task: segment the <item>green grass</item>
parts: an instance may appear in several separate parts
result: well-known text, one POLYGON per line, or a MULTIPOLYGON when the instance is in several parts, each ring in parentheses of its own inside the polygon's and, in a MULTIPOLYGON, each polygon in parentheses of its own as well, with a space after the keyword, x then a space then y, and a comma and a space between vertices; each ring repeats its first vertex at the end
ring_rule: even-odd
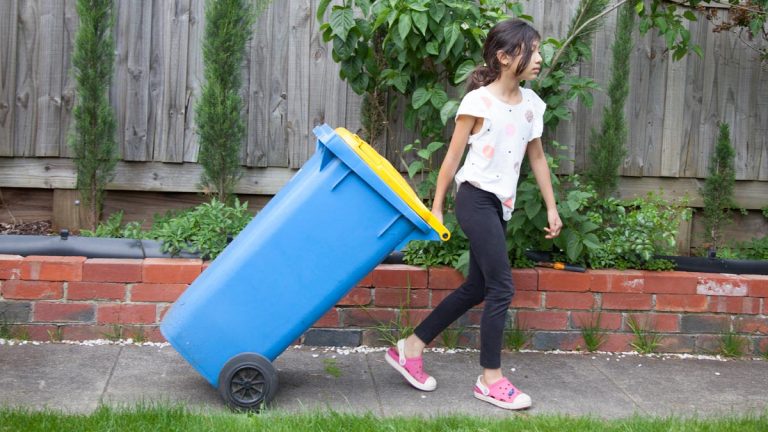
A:
POLYGON ((583 339, 584 340, 586 349, 590 352, 594 352, 605 342, 606 338, 605 331, 601 327, 601 313, 598 313, 596 317, 592 315, 590 322, 582 322, 581 325, 582 326, 581 331, 583 339))
POLYGON ((0 409, 0 432, 13 431, 122 431, 273 431, 277 432, 318 431, 412 431, 417 432, 442 431, 537 431, 600 432, 605 431, 638 432, 685 431, 740 432, 765 431, 768 424, 768 412, 758 415, 709 419, 692 419, 635 417, 617 420, 604 420, 593 418, 544 415, 514 414, 497 418, 461 416, 432 417, 427 419, 410 417, 382 418, 370 414, 364 415, 339 414, 334 412, 296 413, 269 411, 260 414, 239 414, 224 412, 194 412, 182 407, 138 406, 133 408, 120 409, 101 407, 89 415, 64 414, 53 411, 32 412, 19 409, 0 409))
POLYGON ((719 338, 720 349, 719 353, 725 357, 732 358, 737 358, 742 357, 745 353, 745 348, 748 343, 747 339, 740 335, 735 331, 728 330, 722 333, 719 338))
POLYGON ((530 342, 533 336, 533 332, 527 329, 526 323, 518 321, 517 316, 508 321, 507 326, 504 332, 504 346, 509 350, 514 351, 518 351, 527 346, 530 342))
POLYGON ((662 336, 650 329, 652 326, 647 318, 645 322, 642 326, 633 316, 630 316, 627 322, 635 337, 631 345, 639 354, 649 354, 654 353, 661 343, 662 336))

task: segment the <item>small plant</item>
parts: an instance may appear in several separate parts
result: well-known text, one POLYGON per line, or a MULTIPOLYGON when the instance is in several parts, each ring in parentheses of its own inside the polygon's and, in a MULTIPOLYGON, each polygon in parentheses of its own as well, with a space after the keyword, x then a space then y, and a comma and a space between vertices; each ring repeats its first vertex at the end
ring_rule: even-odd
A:
POLYGON ((719 134, 716 146, 709 163, 709 174, 703 187, 700 191, 704 202, 703 212, 705 229, 705 240, 715 249, 723 244, 722 231, 724 226, 731 221, 731 210, 736 207, 733 197, 733 191, 735 184, 735 170, 734 165, 735 151, 730 141, 729 125, 722 122, 719 126, 719 134))
POLYGON ((527 346, 533 336, 533 332, 527 329, 526 324, 519 321, 515 314, 515 317, 508 322, 508 326, 504 333, 504 346, 508 349, 514 351, 518 351, 527 346))
POLYGON ((128 238, 137 239, 148 238, 149 234, 142 231, 142 223, 135 221, 129 222, 123 225, 124 212, 121 210, 110 215, 106 222, 102 222, 93 230, 82 229, 79 234, 84 237, 97 237, 120 238, 128 238))
POLYGON ((49 337, 49 341, 52 342, 61 342, 63 339, 63 327, 61 326, 56 326, 56 330, 48 330, 47 332, 49 337))
POLYGON ((113 324, 109 332, 101 333, 105 338, 110 341, 115 342, 123 339, 124 328, 118 324, 113 324))
POLYGON ((144 327, 135 327, 133 330, 132 335, 132 339, 134 343, 139 344, 146 342, 147 340, 144 327))
POLYGON ((11 323, 7 319, 3 313, 0 321, 0 339, 12 339, 13 335, 13 327, 11 323))
POLYGON ((341 375, 341 370, 338 366, 336 359, 327 358, 323 360, 325 372, 334 377, 335 378, 339 378, 341 375))
POLYGON ((581 323, 581 333, 587 349, 590 352, 597 351, 600 346, 604 343, 606 338, 605 331, 601 327, 601 312, 596 315, 598 317, 592 316, 589 323, 581 323))
POLYGON ((628 325, 634 334, 635 338, 631 346, 638 352, 642 354, 647 354, 654 353, 661 343, 662 336, 651 329, 652 325, 649 325, 649 320, 647 319, 644 325, 640 325, 634 317, 630 316, 628 319, 628 325))
POLYGON ((410 305, 410 293, 411 289, 410 282, 410 278, 408 277, 404 303, 401 302, 396 315, 396 318, 386 323, 377 320, 377 325, 373 327, 379 335, 380 340, 390 346, 395 346, 398 340, 406 338, 414 333, 414 326, 411 324, 408 312, 410 305))
POLYGON ((451 349, 455 349, 459 347, 460 339, 463 334, 465 330, 464 325, 459 327, 449 327, 444 330, 441 334, 442 344, 445 348, 451 349))
POLYGON ((723 332, 722 332, 719 338, 719 354, 728 358, 735 358, 742 357, 745 352, 745 347, 748 341, 743 336, 739 335, 737 330, 728 330, 723 332))

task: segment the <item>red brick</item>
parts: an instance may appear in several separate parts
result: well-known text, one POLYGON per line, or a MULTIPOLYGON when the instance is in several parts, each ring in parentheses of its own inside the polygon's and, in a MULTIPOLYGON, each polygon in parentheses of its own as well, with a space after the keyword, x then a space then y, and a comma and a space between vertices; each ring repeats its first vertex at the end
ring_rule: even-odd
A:
POLYGON ((588 273, 591 277, 591 285, 590 290, 594 292, 629 293, 642 293, 644 288, 645 281, 643 272, 637 271, 601 270, 589 270, 588 273))
POLYGON ((97 313, 97 322, 100 324, 152 324, 156 323, 156 319, 157 309, 155 305, 135 304, 104 304, 98 306, 97 313))
POLYGON ((91 304, 77 303, 64 303, 42 302, 38 302, 34 305, 33 314, 33 320, 39 322, 89 322, 93 321, 95 313, 95 305, 91 304))
POLYGON ((517 311, 517 319, 519 324, 522 328, 544 330, 563 330, 567 328, 568 322, 568 312, 546 311, 517 311))
POLYGON ((26 333, 29 341, 56 341, 56 337, 57 325, 35 324, 30 325, 25 325, 13 326, 18 332, 26 333))
POLYGON ((373 271, 367 275, 356 284, 356 286, 361 287, 373 287, 373 276, 372 278, 373 271))
POLYGON ((202 269, 202 261, 198 259, 164 258, 146 258, 143 263, 143 268, 142 281, 149 283, 165 283, 178 284, 182 283, 189 284, 193 282, 200 274, 202 269))
POLYGON ((431 297, 430 306, 433 308, 440 304, 444 299, 450 295, 454 291, 444 290, 431 290, 431 297))
POLYGON ((746 275, 745 277, 748 283, 748 295, 751 297, 759 297, 768 298, 768 276, 764 275, 746 275))
POLYGON ((150 342, 156 342, 163 343, 167 341, 162 334, 160 330, 159 326, 147 326, 145 332, 145 338, 150 342))
POLYGON ((760 298, 741 297, 710 296, 709 302, 708 311, 713 312, 740 314, 758 314, 760 311, 760 298))
POLYGON ((595 304, 594 294, 590 293, 556 292, 547 292, 546 295, 545 307, 549 309, 592 309, 595 304))
POLYGON ((432 311, 432 309, 408 309, 404 311, 405 316, 403 322, 409 326, 414 327, 421 323, 432 311))
POLYGON ((212 261, 208 260, 206 260, 202 262, 201 273, 205 271, 209 268, 212 263, 212 261))
POLYGON ((537 291, 517 291, 514 295, 512 299, 510 307, 513 308, 530 308, 537 309, 541 307, 542 301, 541 302, 542 293, 537 291))
POLYGON ((660 294, 656 296, 656 305, 655 309, 661 311, 672 311, 695 312, 702 312, 707 310, 707 296, 699 295, 682 295, 660 294))
POLYGON ((463 274, 454 268, 446 267, 433 267, 428 269, 428 284, 429 288, 437 290, 444 289, 452 290, 459 287, 464 282, 465 278, 463 274))
POLYGON ((126 287, 124 283, 81 282, 69 282, 66 297, 70 300, 108 300, 121 301, 125 300, 126 287))
POLYGON ((512 272, 513 279, 516 291, 534 291, 538 290, 539 278, 539 272, 535 269, 513 269, 512 272))
POLYGON ((627 314, 627 319, 623 328, 624 331, 630 332, 632 331, 629 325, 630 318, 633 318, 642 328, 662 333, 676 333, 680 331, 680 315, 674 314, 658 314, 652 313, 650 314, 627 314))
POLYGON ((759 334, 768 335, 768 317, 737 317, 734 322, 734 328, 740 332, 747 333, 755 333, 759 334))
POLYGON ((376 267, 372 274, 373 284, 376 288, 410 288, 415 289, 427 287, 428 279, 428 273, 426 269, 414 266, 399 264, 383 264, 376 267))
POLYGON ((695 342, 695 337, 688 335, 665 335, 661 340, 657 351, 661 352, 678 353, 690 353, 694 352, 695 342))
POLYGON ((1 283, 0 293, 5 300, 54 300, 63 298, 63 282, 36 281, 18 280, 8 280, 1 283))
POLYGON ((742 297, 747 295, 748 287, 747 279, 737 275, 711 274, 707 274, 698 278, 697 283, 697 294, 701 295, 720 296, 729 296, 742 297))
POLYGON ((411 290, 399 288, 381 288, 377 287, 374 291, 374 298, 373 302, 375 306, 392 307, 398 308, 403 307, 429 307, 429 290, 411 290))
POLYGON ((606 330, 617 330, 621 329, 622 323, 622 314, 618 313, 600 312, 599 314, 595 312, 579 312, 573 311, 570 316, 571 322, 570 327, 574 329, 578 329, 595 324, 599 315, 600 322, 599 328, 606 330))
POLYGON ((652 303, 652 296, 648 294, 626 293, 604 293, 602 296, 602 309, 627 310, 650 310, 652 303))
POLYGON ((677 294, 696 294, 698 277, 697 273, 683 272, 665 272, 643 271, 645 281, 644 284, 644 293, 677 294))
POLYGON ((343 297, 336 305, 343 306, 365 306, 370 304, 372 296, 370 288, 354 288, 343 297))
POLYGON ((396 321, 397 315, 396 310, 392 309, 376 308, 347 308, 340 310, 340 321, 343 327, 373 327, 381 325, 389 325, 396 321))
POLYGON ((328 311, 320 318, 313 324, 313 327, 320 328, 336 328, 340 326, 339 318, 339 314, 336 308, 333 308, 328 311))
POLYGON ((24 257, 17 255, 6 255, 0 254, 0 279, 5 280, 15 279, 19 279, 21 274, 21 264, 24 257))
POLYGON ((78 281, 82 280, 82 274, 83 262, 87 259, 83 257, 55 256, 28 256, 21 262, 21 278, 27 280, 66 281, 78 281))
POLYGON ((605 335, 605 342, 599 347, 600 351, 611 352, 624 352, 631 351, 632 349, 631 345, 634 340, 634 336, 630 334, 620 333, 609 333, 605 335))
POLYGON ((587 273, 582 273, 548 269, 535 269, 538 273, 538 290, 543 291, 562 291, 585 292, 589 291, 591 282, 591 276, 587 273))
POLYGON ((87 340, 104 339, 107 335, 111 334, 114 330, 111 326, 87 325, 66 325, 62 327, 63 340, 83 341, 87 340))
POLYGON ((108 282, 139 282, 142 280, 143 266, 143 260, 137 259, 110 259, 97 258, 86 260, 83 265, 83 270, 82 281, 108 282))
POLYGON ((133 285, 130 289, 130 302, 174 302, 181 296, 188 286, 187 284, 164 284, 160 283, 156 284, 148 283, 141 283, 133 285))

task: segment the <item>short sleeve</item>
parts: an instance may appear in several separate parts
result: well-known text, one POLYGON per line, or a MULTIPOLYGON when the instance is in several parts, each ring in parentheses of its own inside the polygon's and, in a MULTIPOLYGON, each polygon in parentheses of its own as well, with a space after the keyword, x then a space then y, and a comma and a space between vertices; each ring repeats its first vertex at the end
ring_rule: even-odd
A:
POLYGON ((457 119, 461 115, 467 115, 481 118, 488 117, 488 112, 478 88, 466 94, 460 104, 455 117, 457 119))
POLYGON ((531 97, 531 103, 533 107, 533 119, 532 124, 531 135, 530 140, 541 137, 543 133, 543 120, 544 114, 546 110, 546 104, 533 90, 529 90, 531 97))

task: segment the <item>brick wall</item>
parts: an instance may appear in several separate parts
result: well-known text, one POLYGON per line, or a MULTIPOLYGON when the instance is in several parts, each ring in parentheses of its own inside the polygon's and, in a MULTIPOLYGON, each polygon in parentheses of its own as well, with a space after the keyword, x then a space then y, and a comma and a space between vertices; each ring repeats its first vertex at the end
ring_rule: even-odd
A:
MULTIPOLYGON (((749 350, 757 354, 768 350, 768 276, 744 276, 698 273, 596 270, 585 273, 575 273, 546 269, 514 269, 513 274, 517 289, 509 312, 534 333, 530 344, 536 349, 577 349, 583 346, 580 328, 599 314, 607 340, 600 350, 629 351, 633 336, 627 322, 632 317, 663 335, 662 352, 711 352, 717 349, 719 334, 726 330, 737 330, 749 341, 749 350)), ((124 338, 140 335, 148 340, 163 341, 157 326, 172 303, 208 264, 196 259, 87 259, 82 257, 0 256, 0 323, 7 324, 18 334, 25 334, 32 340, 49 340, 58 336, 68 340, 100 339, 120 333, 124 338)), ((318 345, 381 345, 379 325, 399 320, 416 324, 463 280, 462 276, 451 268, 424 269, 405 265, 381 265, 367 276, 305 333, 302 343, 318 345)), ((457 323, 463 328, 461 343, 477 347, 482 308, 469 310, 457 323)))

